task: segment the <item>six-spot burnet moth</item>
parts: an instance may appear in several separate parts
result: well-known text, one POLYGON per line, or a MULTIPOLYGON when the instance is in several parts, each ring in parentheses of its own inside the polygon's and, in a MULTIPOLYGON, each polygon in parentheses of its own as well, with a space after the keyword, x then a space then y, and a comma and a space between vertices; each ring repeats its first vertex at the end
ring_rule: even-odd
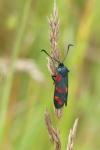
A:
POLYGON ((58 60, 49 55, 46 50, 40 50, 43 52, 47 54, 51 59, 53 61, 57 62, 58 66, 57 64, 56 71, 57 73, 54 75, 52 75, 52 78, 54 82, 55 87, 54 94, 54 105, 56 109, 59 109, 65 105, 63 104, 67 105, 68 89, 68 74, 69 70, 68 69, 64 64, 65 63, 63 63, 68 53, 69 49, 70 46, 74 46, 71 44, 69 44, 68 47, 66 55, 61 63, 59 60, 58 60))

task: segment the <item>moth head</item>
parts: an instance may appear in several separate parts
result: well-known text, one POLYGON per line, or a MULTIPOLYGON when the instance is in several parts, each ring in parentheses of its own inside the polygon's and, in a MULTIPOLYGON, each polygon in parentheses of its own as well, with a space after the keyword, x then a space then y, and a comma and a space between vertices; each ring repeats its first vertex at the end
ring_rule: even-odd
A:
POLYGON ((67 68, 68 67, 65 67, 63 63, 60 63, 58 66, 57 70, 59 74, 60 73, 62 76, 66 76, 69 71, 67 68))

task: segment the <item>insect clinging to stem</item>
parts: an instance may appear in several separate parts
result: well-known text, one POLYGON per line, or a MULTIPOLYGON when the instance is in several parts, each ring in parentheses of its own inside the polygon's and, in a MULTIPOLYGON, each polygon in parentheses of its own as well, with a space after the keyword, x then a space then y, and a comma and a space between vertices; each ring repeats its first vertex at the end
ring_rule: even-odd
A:
POLYGON ((69 44, 67 49, 66 54, 62 62, 61 62, 58 60, 49 55, 46 50, 42 49, 41 51, 45 53, 53 62, 54 64, 54 61, 57 62, 56 73, 57 74, 52 75, 52 78, 54 82, 55 87, 54 94, 54 105, 56 109, 59 109, 63 107, 65 103, 65 105, 67 105, 68 91, 68 74, 69 70, 64 64, 64 62, 66 58, 70 47, 74 45, 73 44, 69 44))

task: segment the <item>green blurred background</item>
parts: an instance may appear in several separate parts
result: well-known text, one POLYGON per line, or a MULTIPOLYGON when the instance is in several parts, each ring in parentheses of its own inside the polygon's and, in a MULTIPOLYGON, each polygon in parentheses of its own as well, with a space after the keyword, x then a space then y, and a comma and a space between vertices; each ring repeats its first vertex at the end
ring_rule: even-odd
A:
POLYGON ((0 150, 53 150, 54 148, 49 139, 47 130, 45 125, 44 116, 45 109, 48 108, 54 124, 60 131, 60 135, 62 144, 62 150, 66 150, 67 141, 70 128, 71 128, 76 117, 79 117, 79 121, 77 135, 74 142, 75 150, 100 150, 100 76, 100 41, 99 43, 100 35, 100 0, 66 0, 62 1, 58 0, 57 3, 59 11, 60 23, 60 27, 59 46, 61 50, 61 54, 63 55, 68 43, 73 43, 74 47, 70 51, 65 63, 68 67, 70 71, 69 76, 69 91, 68 106, 64 110, 62 118, 59 120, 55 115, 53 107, 53 96, 54 86, 47 68, 47 63, 46 56, 40 53, 41 48, 47 49, 50 53, 49 32, 49 27, 47 17, 52 13, 54 0, 40 0, 0 0, 0 150), (20 58, 19 64, 18 62, 19 72, 16 68, 16 64, 20 58), (24 60, 24 69, 20 68, 22 64, 22 60, 24 60), (8 60, 9 65, 6 64, 8 60), (25 63, 29 61, 32 63, 25 63))

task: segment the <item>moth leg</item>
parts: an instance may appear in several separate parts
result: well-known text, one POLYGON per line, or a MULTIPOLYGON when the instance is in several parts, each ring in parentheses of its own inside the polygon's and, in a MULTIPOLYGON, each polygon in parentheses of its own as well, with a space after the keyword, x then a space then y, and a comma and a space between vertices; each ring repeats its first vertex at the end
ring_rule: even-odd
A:
POLYGON ((65 103, 65 106, 67 106, 67 100, 65 103))
POLYGON ((52 79, 54 82, 55 84, 55 77, 57 76, 53 75, 52 78, 52 79))

